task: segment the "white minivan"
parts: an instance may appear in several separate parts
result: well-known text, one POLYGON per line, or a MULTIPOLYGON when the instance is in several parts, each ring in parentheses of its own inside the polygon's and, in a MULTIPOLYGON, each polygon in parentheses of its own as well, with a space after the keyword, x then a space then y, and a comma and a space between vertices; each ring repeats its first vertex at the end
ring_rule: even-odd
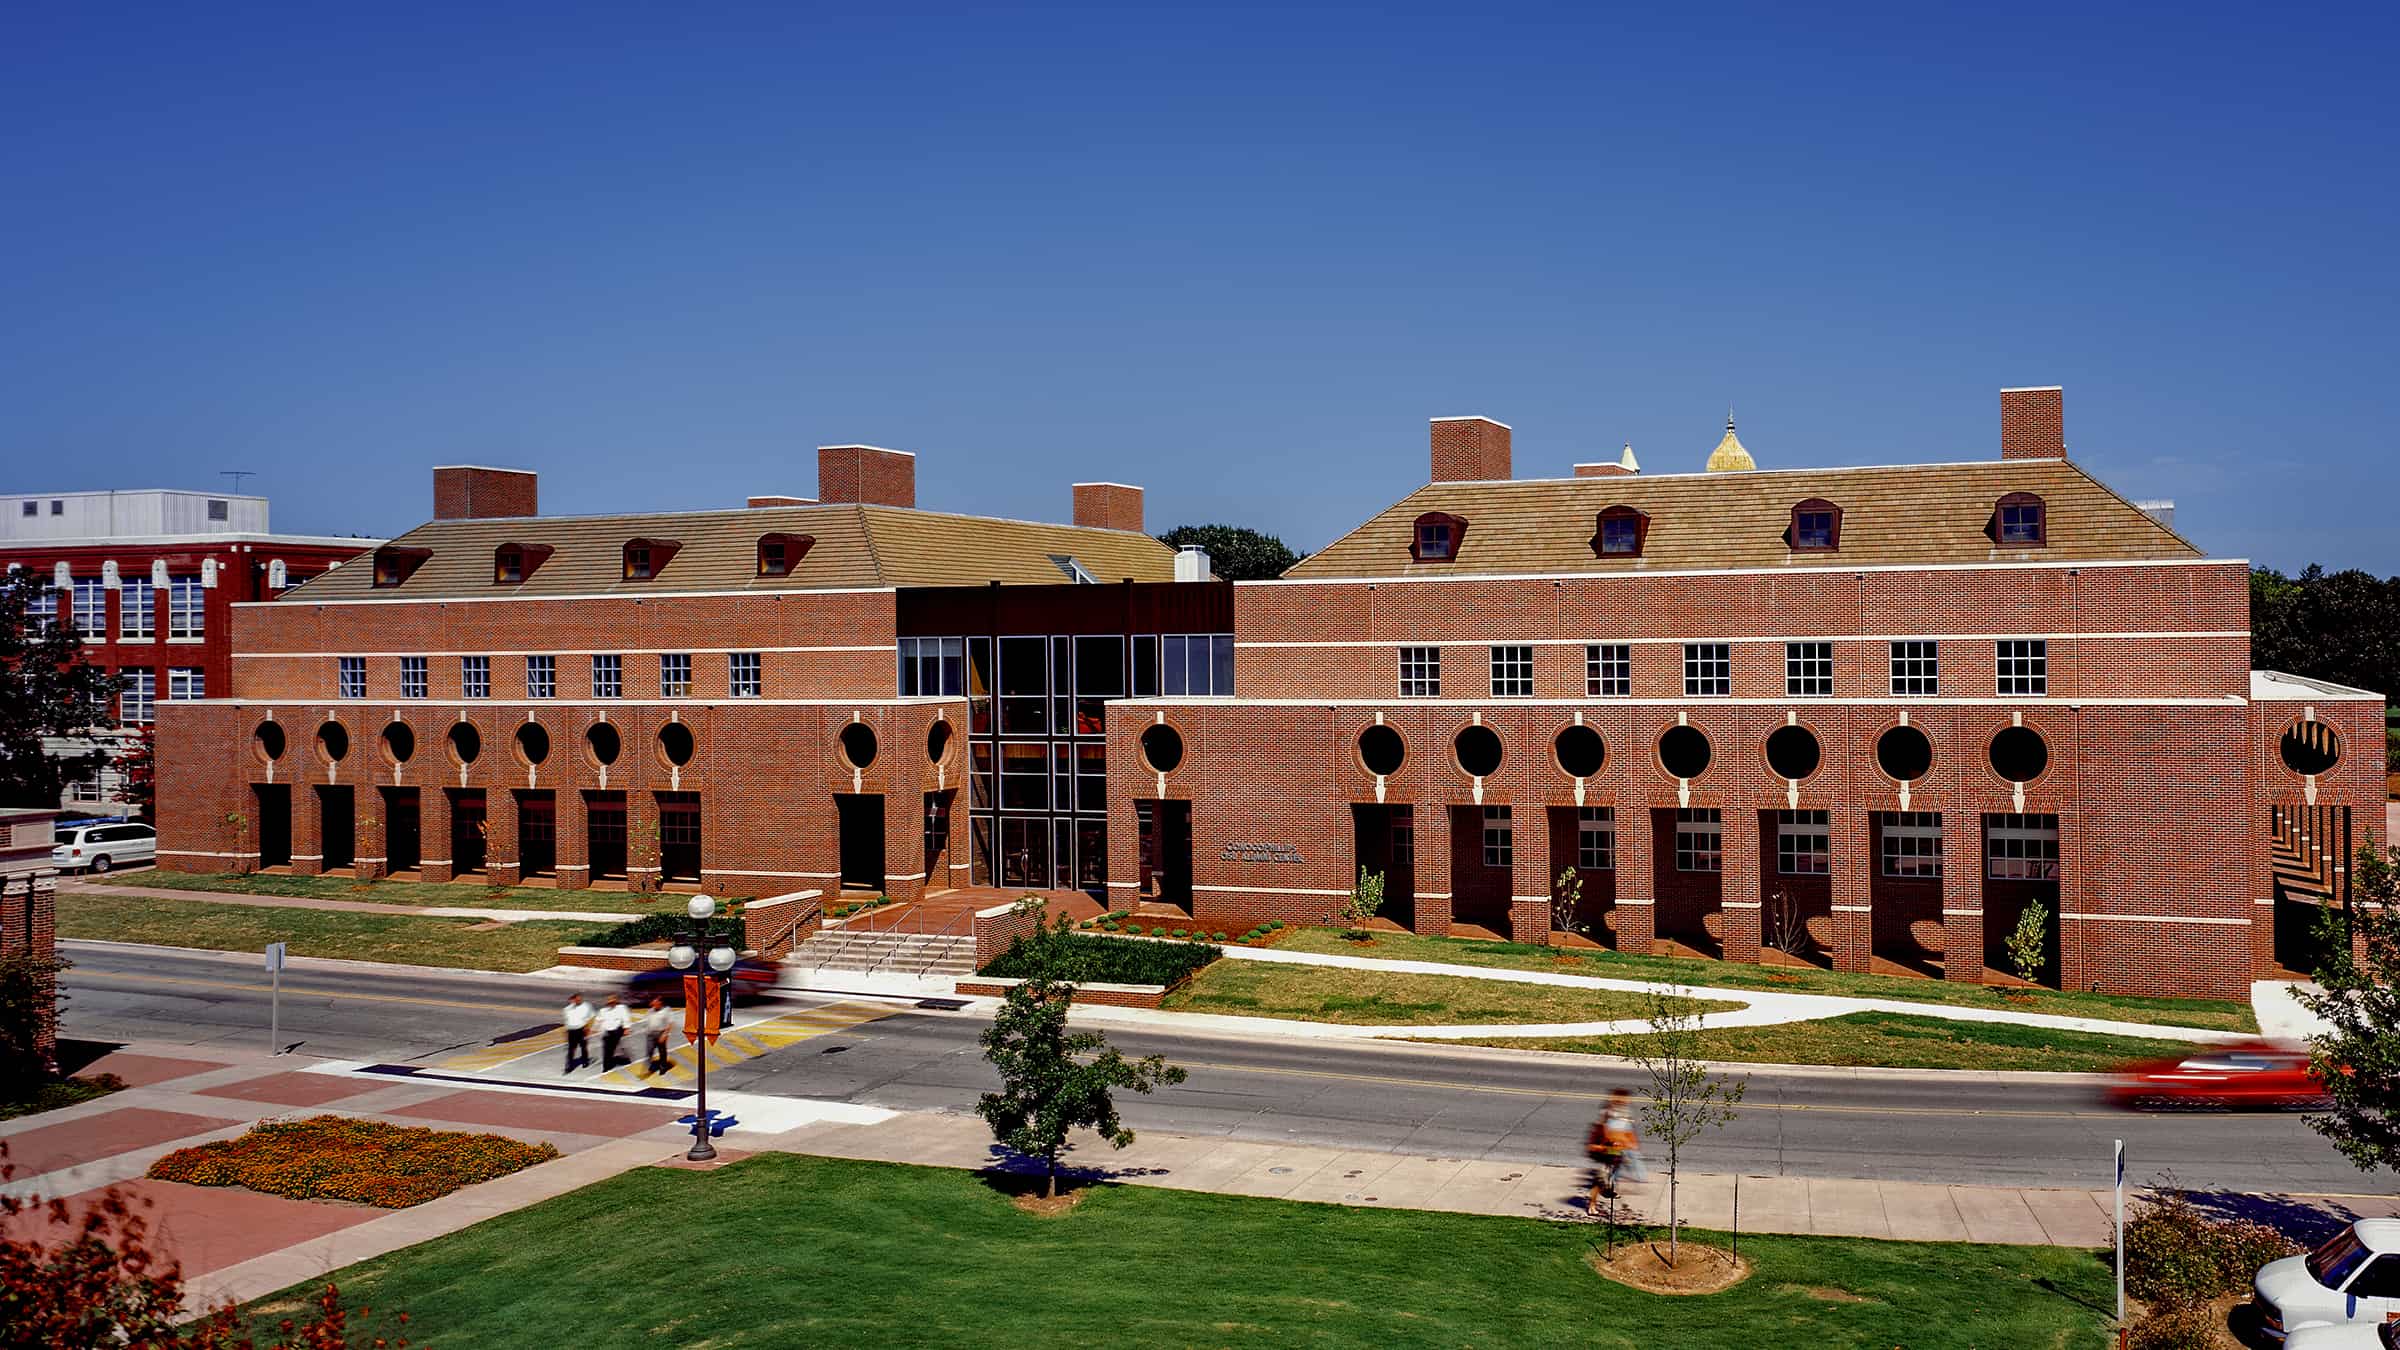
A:
MULTIPOLYGON (((2254 1292, 2264 1332, 2278 1342, 2303 1329, 2349 1325, 2369 1327, 2400 1318, 2400 1218, 2360 1219, 2309 1254, 2279 1259, 2262 1267, 2254 1278, 2254 1292)), ((2313 1338, 2307 1342, 2292 1336, 2294 1345, 2320 1343, 2313 1338)))
POLYGON ((123 866, 154 863, 157 833, 153 827, 138 822, 59 825, 51 863, 63 870, 89 870, 95 873, 104 873, 123 866))

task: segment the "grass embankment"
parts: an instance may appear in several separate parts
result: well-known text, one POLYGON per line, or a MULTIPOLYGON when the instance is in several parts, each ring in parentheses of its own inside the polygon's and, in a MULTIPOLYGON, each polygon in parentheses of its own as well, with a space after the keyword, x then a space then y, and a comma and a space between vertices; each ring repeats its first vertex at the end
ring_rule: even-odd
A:
POLYGON ((0 1096, 0 1122, 76 1105, 122 1090, 126 1085, 112 1074, 95 1079, 68 1078, 39 1083, 14 1096, 0 1096))
MULTIPOLYGON (((2137 1059, 2167 1057, 2194 1049, 2189 1043, 1880 1013, 1861 1013, 1809 1022, 1700 1031, 1696 1038, 1700 1057, 1728 1062, 2000 1071, 2105 1072, 2137 1059)), ((1469 1043, 1502 1047, 1625 1056, 1652 1038, 1645 1036, 1555 1038, 1480 1038, 1469 1043)))
POLYGON ((689 895, 678 893, 644 893, 401 881, 359 881, 353 878, 275 874, 190 874, 155 870, 124 878, 96 877, 95 882, 149 888, 373 903, 400 906, 554 910, 600 913, 621 912, 631 917, 670 909, 680 915, 689 895))
MULTIPOLYGON (((1356 1347, 1571 1346, 1628 1350, 1707 1345, 1842 1347, 2103 1347, 2107 1270, 2088 1251, 1743 1235, 1740 1251, 1756 1268, 1748 1282, 1708 1298, 1656 1297, 1602 1280, 1583 1264, 1598 1239, 1590 1227, 1522 1219, 1342 1207, 1133 1187, 1103 1187, 1063 1217, 1032 1217, 967 1171, 768 1154, 705 1173, 647 1167, 331 1275, 349 1303, 409 1313, 409 1335, 452 1350, 516 1348, 538 1327, 540 1342, 596 1350, 704 1343, 716 1347, 1108 1344, 1128 1347, 1295 1343, 1356 1347), (637 1215, 706 1215, 705 1228, 738 1243, 742 1259, 678 1260, 657 1241, 594 1241, 637 1215)), ((250 1307, 268 1326, 326 1283, 318 1278, 250 1307)))
POLYGON ((2255 1032, 2255 1016, 2246 1002, 2124 996, 2046 990, 2006 991, 1974 984, 1580 949, 1557 949, 1516 943, 1423 937, 1404 933, 1378 932, 1372 945, 1351 944, 1332 929, 1309 929, 1288 934, 1278 945, 1287 949, 1391 960, 1410 960, 1543 971, 1596 977, 1736 989, 1822 994, 1998 1009, 2149 1024, 2255 1032))
POLYGON ((292 955, 379 961, 438 967, 515 971, 539 970, 557 964, 556 951, 591 930, 589 922, 545 921, 484 926, 478 920, 271 907, 80 893, 70 890, 58 896, 58 933, 61 938, 116 941, 236 951, 258 951, 270 942, 285 941, 292 955))
MULTIPOLYGON (((1342 968, 1227 960, 1210 965, 1185 986, 1167 995, 1163 1007, 1172 1010, 1368 1025, 1454 1025, 1585 1022, 1647 1016, 1653 1011, 1653 998, 1647 993, 1596 991, 1458 977, 1397 974, 1342 968)), ((1673 999, 1679 1010, 1726 1011, 1741 1005, 1717 1000, 1673 999)))

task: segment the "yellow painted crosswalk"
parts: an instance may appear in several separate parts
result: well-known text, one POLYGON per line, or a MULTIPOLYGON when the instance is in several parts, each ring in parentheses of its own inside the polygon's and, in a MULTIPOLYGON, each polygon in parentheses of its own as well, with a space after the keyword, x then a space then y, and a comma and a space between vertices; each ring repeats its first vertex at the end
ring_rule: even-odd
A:
POLYGON ((451 1072, 476 1072, 491 1069, 518 1059, 547 1052, 556 1053, 560 1040, 560 1027, 553 1025, 539 1032, 466 1051, 438 1061, 434 1067, 451 1072))
MULTIPOLYGON (((736 1026, 722 1033, 714 1046, 708 1048, 708 1067, 721 1070, 813 1038, 848 1030, 892 1013, 891 1006, 847 1001, 808 1009, 736 1026)), ((669 1070, 656 1076, 646 1075, 640 1062, 615 1069, 596 1080, 601 1084, 615 1086, 687 1086, 696 1081, 699 1045, 683 1043, 680 1028, 669 1038, 673 1047, 669 1070)), ((627 1053, 640 1055, 639 1033, 627 1038, 627 1053)))

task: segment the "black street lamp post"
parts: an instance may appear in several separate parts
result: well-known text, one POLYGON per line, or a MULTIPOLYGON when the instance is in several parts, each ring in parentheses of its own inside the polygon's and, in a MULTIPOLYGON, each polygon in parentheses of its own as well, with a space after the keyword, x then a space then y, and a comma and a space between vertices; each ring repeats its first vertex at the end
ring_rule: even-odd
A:
MULTIPOLYGON (((672 968, 696 978, 697 1004, 687 990, 688 1025, 696 1027, 697 1097, 693 1129, 695 1140, 686 1158, 692 1161, 709 1161, 717 1156, 711 1140, 711 1114, 707 1107, 707 1059, 712 1042, 707 1033, 708 1014, 719 997, 709 989, 711 979, 718 981, 721 991, 726 988, 738 957, 736 949, 703 927, 677 935, 667 955, 672 968)), ((695 924, 702 925, 715 913, 715 901, 706 895, 691 898, 686 911, 695 924)))

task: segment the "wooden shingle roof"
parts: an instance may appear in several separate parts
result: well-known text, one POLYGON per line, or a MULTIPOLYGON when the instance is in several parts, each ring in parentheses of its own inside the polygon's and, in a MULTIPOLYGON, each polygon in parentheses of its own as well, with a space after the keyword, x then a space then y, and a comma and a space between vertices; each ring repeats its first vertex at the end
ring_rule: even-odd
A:
POLYGON ((1289 579, 1508 574, 1602 574, 1668 569, 1791 568, 2198 558, 2203 553, 2068 460, 2009 460, 1978 463, 1436 483, 1424 486, 1289 570, 1289 579), (1999 498, 2019 491, 2040 496, 2047 510, 2047 546, 2002 548, 1989 532, 1999 498), (1817 497, 1842 508, 1838 552, 1795 552, 1785 542, 1793 505, 1817 497), (1597 557, 1591 543, 1600 511, 1622 504, 1649 518, 1639 558, 1597 557), (1409 549, 1418 517, 1439 511, 1468 522, 1456 557, 1449 562, 1415 563, 1409 549))
POLYGON ((530 517, 433 521, 392 540, 388 548, 425 551, 414 569, 398 586, 376 587, 369 554, 284 593, 294 600, 487 598, 502 595, 647 595, 685 592, 792 591, 856 588, 1068 583, 1073 576, 1053 557, 1074 559, 1098 582, 1173 580, 1173 549, 1139 532, 977 517, 878 505, 836 504, 698 512, 572 517, 530 517), (812 541, 786 576, 757 575, 757 542, 766 534, 800 535, 812 541), (623 575, 623 546, 636 539, 671 541, 678 547, 653 578, 628 581, 623 575), (495 584, 494 553, 508 544, 552 550, 521 583, 495 584))

